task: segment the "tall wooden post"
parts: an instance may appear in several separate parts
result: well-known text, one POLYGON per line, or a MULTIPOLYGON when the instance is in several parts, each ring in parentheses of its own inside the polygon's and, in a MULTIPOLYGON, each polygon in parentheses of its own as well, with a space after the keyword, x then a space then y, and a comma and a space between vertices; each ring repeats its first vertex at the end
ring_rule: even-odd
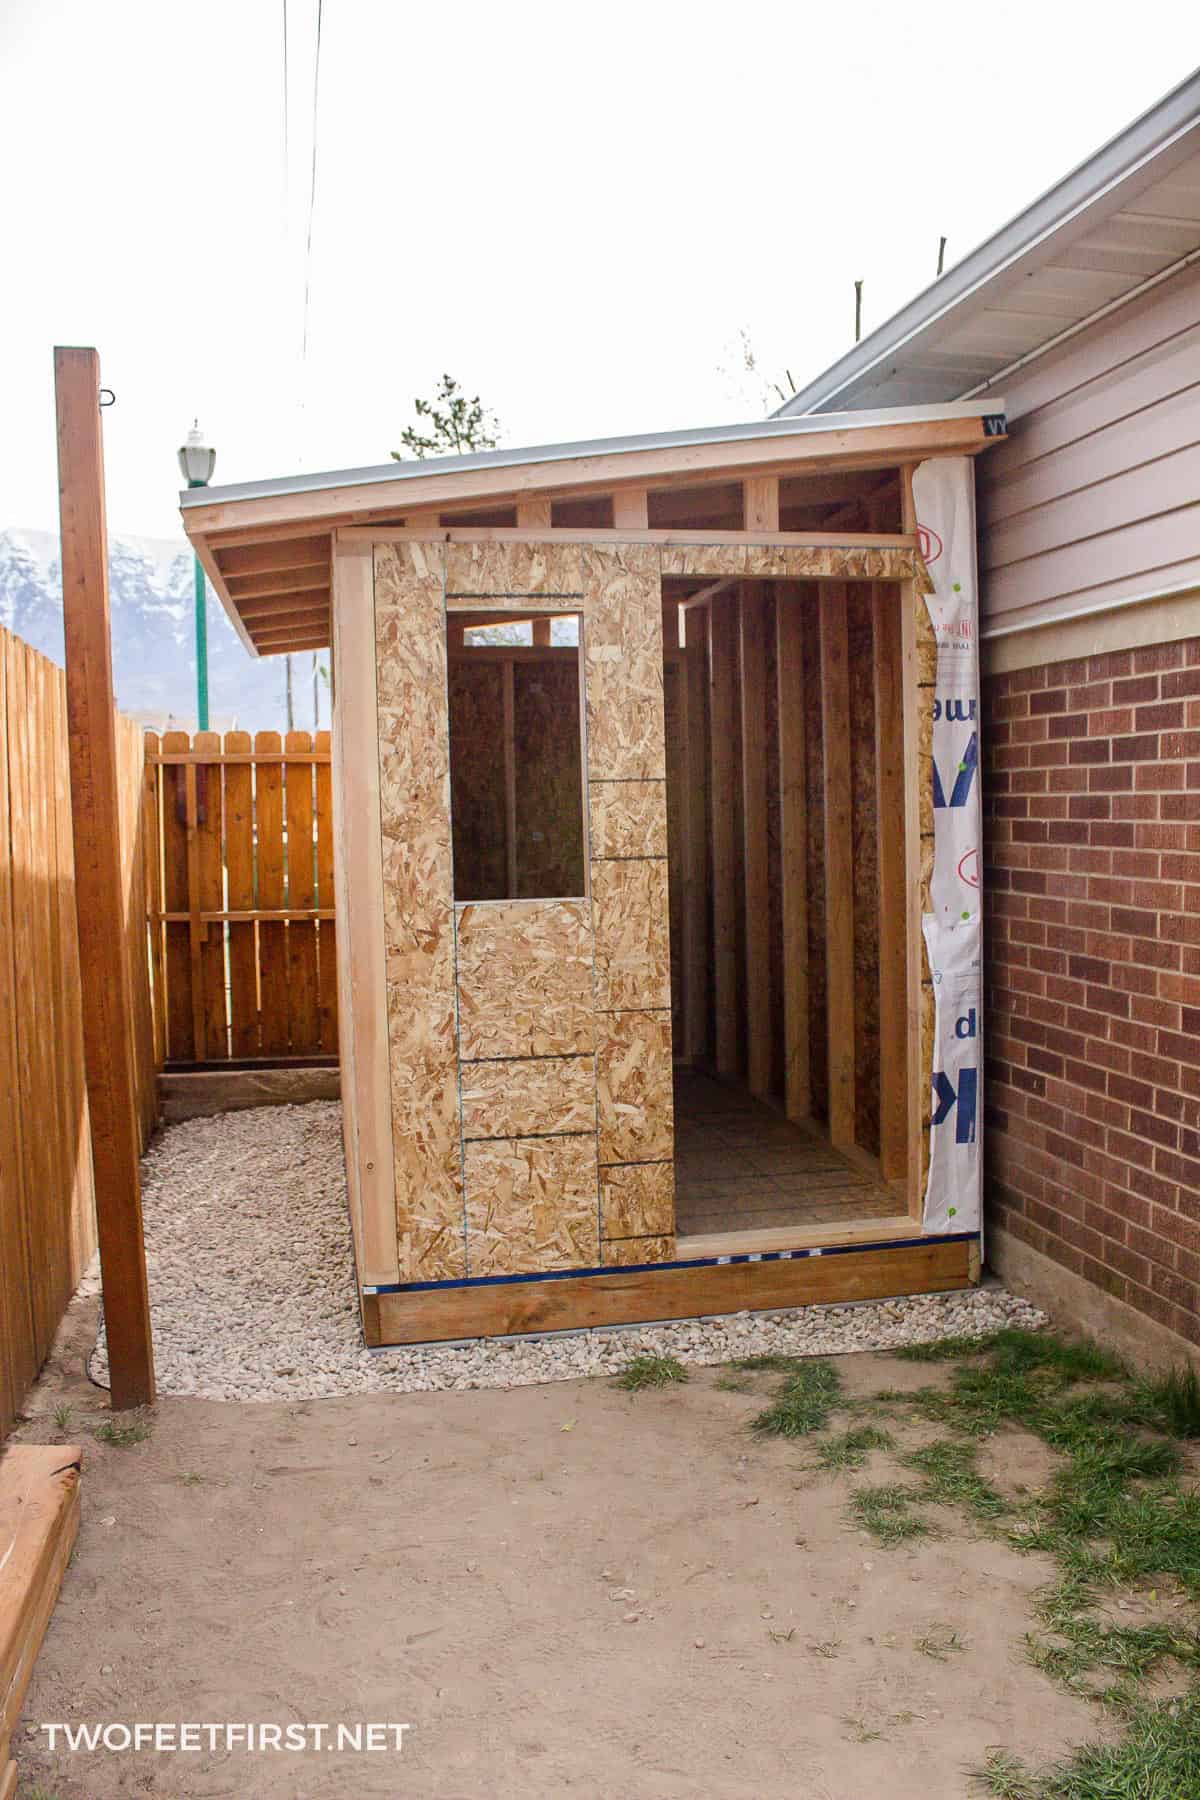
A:
POLYGON ((57 348, 54 353, 57 417, 68 732, 84 1047, 112 1404, 114 1411, 153 1402, 155 1390, 142 1219, 134 1093, 132 1008, 122 947, 124 927, 98 356, 92 348, 57 348))

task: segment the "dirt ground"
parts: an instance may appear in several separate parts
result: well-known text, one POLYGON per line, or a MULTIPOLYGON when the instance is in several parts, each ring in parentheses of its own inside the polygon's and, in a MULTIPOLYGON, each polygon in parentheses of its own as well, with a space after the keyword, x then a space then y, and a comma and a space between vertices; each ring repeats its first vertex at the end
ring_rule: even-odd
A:
MULTIPOLYGON (((772 1382, 756 1376, 753 1392, 722 1391, 717 1370, 693 1370, 688 1384, 629 1395, 600 1380, 496 1391, 377 1396, 266 1405, 164 1400, 147 1441, 123 1449, 93 1440, 106 1400, 81 1375, 92 1307, 74 1308, 62 1351, 32 1398, 19 1438, 84 1444, 83 1527, 14 1741, 24 1785, 60 1800, 148 1795, 173 1800, 437 1797, 802 1797, 806 1800, 942 1800, 972 1792, 966 1771, 996 1745, 1042 1761, 1093 1733, 1094 1715, 1021 1661, 1029 1594, 1052 1574, 1049 1563, 978 1537, 948 1515, 944 1537, 882 1551, 844 1515, 853 1477, 812 1474, 809 1443, 752 1437, 747 1427, 772 1382), (48 1753, 41 1721, 409 1723, 402 1753, 48 1753), (956 1631, 966 1648, 941 1663, 916 1648, 918 1639, 956 1631), (58 1404, 74 1408, 65 1434, 52 1423, 58 1404)), ((848 1393, 936 1381, 938 1371, 869 1353, 839 1360, 848 1393)), ((1045 1478, 1042 1446, 1014 1432, 993 1441, 986 1472, 1007 1488, 1045 1478)), ((889 1480, 896 1465, 877 1453, 865 1478, 889 1480)))

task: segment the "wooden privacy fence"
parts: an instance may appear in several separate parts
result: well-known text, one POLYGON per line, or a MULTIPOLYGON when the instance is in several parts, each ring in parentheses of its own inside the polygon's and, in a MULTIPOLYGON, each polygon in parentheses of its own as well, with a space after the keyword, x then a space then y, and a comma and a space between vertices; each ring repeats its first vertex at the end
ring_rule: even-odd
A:
POLYGON ((172 1065, 332 1057, 337 1051, 337 992, 329 732, 250 733, 170 733, 146 738, 147 817, 158 837, 149 912, 156 1035, 165 1060, 172 1065))
MULTIPOLYGON (((0 628, 0 1437, 4 1434, 51 1345, 64 1309, 95 1249, 95 1216, 83 1049, 64 675, 60 668, 0 628)), ((122 861, 125 877, 125 932, 113 951, 124 958, 134 1004, 136 1093, 143 1144, 157 1117, 155 1050, 147 965, 147 866, 144 837, 142 733, 133 722, 117 715, 122 861)))

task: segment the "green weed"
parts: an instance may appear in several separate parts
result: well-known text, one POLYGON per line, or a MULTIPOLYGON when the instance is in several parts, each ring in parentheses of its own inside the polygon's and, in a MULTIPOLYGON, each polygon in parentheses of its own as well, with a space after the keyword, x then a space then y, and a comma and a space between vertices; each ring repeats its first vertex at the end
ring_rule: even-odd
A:
POLYGON ((147 1440, 152 1434, 152 1425, 145 1420, 137 1419, 126 1425, 120 1425, 111 1420, 99 1427, 94 1434, 97 1440, 114 1447, 129 1447, 147 1440))
POLYGON ((637 1392, 649 1388, 656 1388, 689 1381, 687 1369, 675 1357, 644 1354, 633 1358, 615 1378, 612 1385, 630 1392, 637 1392))
POLYGON ((53 1416, 55 1425, 58 1430, 65 1432, 69 1427, 73 1414, 73 1410, 70 1404, 60 1404, 55 1408, 53 1416))
POLYGON ((1185 1800, 1200 1793, 1200 1688, 1182 1698, 1132 1707, 1125 1737, 1116 1746, 1084 1745, 1069 1757, 1035 1772, 1007 1752, 995 1751, 983 1768, 972 1773, 994 1800, 1185 1800))
POLYGON ((932 1527, 926 1519, 911 1510, 913 1502, 921 1498, 920 1491, 895 1483, 857 1489, 850 1498, 849 1509, 857 1521, 884 1547, 894 1547, 909 1540, 932 1535, 932 1527))
POLYGON ((849 1429, 827 1439, 816 1447, 815 1466, 831 1471, 860 1468, 864 1465, 871 1450, 892 1447, 894 1440, 890 1433, 874 1426, 867 1425, 849 1429))
POLYGON ((979 1475, 975 1467, 977 1452, 973 1445, 949 1440, 938 1440, 901 1457, 902 1463, 925 1477, 922 1497, 932 1501, 960 1505, 979 1518, 992 1520, 1011 1510, 1003 1495, 979 1475))
POLYGON ((1141 1410, 1145 1421, 1173 1438, 1192 1439, 1200 1438, 1200 1376, 1192 1365, 1173 1368, 1157 1377, 1140 1379, 1135 1386, 1135 1399, 1141 1410))
POLYGON ((824 1359, 797 1359, 772 1403, 751 1421, 752 1429, 761 1434, 788 1437, 804 1436, 823 1429, 840 1397, 842 1379, 833 1365, 824 1359))

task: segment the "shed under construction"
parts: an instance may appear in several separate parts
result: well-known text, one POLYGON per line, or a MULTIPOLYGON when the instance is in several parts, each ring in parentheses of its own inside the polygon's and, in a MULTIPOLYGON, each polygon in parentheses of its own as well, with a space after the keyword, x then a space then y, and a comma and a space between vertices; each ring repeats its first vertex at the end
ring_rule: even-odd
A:
POLYGON ((1005 432, 1001 402, 794 419, 648 438, 497 452, 186 494, 185 526, 241 638, 256 655, 332 646, 340 1042, 349 1195, 366 1339, 375 1344, 554 1329, 950 1289, 979 1277, 979 932, 973 456, 1005 432))

